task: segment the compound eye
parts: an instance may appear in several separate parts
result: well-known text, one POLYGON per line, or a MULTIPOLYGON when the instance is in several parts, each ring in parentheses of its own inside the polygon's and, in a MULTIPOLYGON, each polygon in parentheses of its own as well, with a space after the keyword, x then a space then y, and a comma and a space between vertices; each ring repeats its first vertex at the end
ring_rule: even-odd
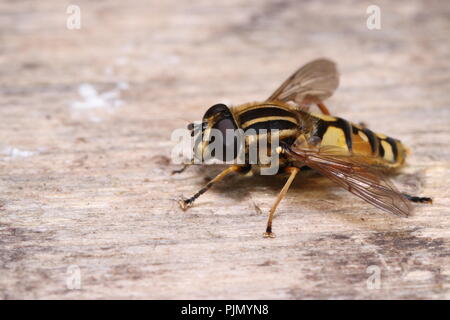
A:
POLYGON ((228 130, 236 130, 237 128, 232 118, 225 118, 219 121, 212 127, 220 131, 224 140, 224 144, 228 145, 230 143, 226 141, 227 131, 228 130))
MULTIPOLYGON (((241 147, 241 139, 235 135, 236 131, 238 127, 229 108, 223 104, 216 104, 209 108, 202 119, 212 124, 211 128, 217 130, 217 132, 221 137, 221 149, 222 157, 212 149, 211 154, 217 159, 225 161, 235 159, 241 147)), ((214 135, 210 137, 208 145, 209 146, 216 140, 214 135)))
POLYGON ((203 119, 205 119, 210 118, 210 117, 219 113, 230 113, 229 108, 224 104, 218 104, 211 106, 206 112, 203 117, 203 119))
MULTIPOLYGON (((238 153, 241 149, 242 139, 243 138, 236 134, 237 126, 232 117, 228 118, 224 118, 220 120, 214 124, 213 128, 219 131, 222 137, 223 148, 222 151, 223 158, 219 160, 225 161, 234 159, 237 157, 238 153)), ((219 156, 215 158, 220 158, 219 156)))

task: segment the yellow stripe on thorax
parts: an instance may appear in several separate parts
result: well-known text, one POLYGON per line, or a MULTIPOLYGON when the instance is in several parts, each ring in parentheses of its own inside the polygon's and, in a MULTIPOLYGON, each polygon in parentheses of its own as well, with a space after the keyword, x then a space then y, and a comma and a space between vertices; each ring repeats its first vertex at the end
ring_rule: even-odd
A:
POLYGON ((268 116, 266 117, 262 117, 251 120, 241 124, 241 128, 245 129, 250 126, 256 123, 269 121, 276 120, 282 120, 289 121, 295 124, 297 124, 297 120, 293 117, 285 116, 268 116))

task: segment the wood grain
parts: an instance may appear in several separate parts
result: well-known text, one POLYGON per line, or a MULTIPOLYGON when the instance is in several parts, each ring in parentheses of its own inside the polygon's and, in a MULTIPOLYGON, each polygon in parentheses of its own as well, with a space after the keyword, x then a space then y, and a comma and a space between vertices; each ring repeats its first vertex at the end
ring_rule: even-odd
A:
POLYGON ((447 1, 377 1, 381 9, 381 30, 366 29, 367 9, 371 1, 200 1, 76 1, 81 9, 81 30, 66 29, 66 2, 44 1, 0 2, 0 297, 4 299, 144 298, 157 299, 301 299, 305 298, 394 299, 450 299, 450 214, 449 209, 450 151, 450 64, 450 7, 447 1), (188 212, 181 212, 174 199, 195 192, 220 169, 198 167, 172 177, 170 171, 179 167, 170 162, 171 149, 170 132, 200 118, 207 107, 218 102, 233 104, 264 99, 296 68, 307 61, 324 56, 337 61, 341 74, 341 86, 327 104, 334 114, 356 122, 363 121, 374 130, 401 139, 413 151, 403 172, 394 178, 396 185, 407 192, 433 197, 433 206, 418 205, 413 217, 405 219, 386 215, 318 176, 299 177, 280 206, 274 222, 275 239, 262 239, 267 212, 284 182, 283 177, 231 177, 207 193, 188 212), (81 288, 73 291, 67 284, 72 266, 80 269, 81 288), (372 289, 367 283, 374 267, 381 272, 380 287, 372 289))

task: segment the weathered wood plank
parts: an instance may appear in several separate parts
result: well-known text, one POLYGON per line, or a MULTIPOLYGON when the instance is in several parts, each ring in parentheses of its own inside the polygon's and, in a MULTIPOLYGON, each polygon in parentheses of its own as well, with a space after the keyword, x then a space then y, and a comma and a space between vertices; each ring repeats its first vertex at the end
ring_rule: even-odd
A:
POLYGON ((450 299, 449 236, 450 125, 449 6, 445 1, 381 2, 381 30, 367 30, 366 23, 368 2, 250 1, 235 0, 219 2, 143 1, 78 2, 81 9, 81 30, 66 30, 66 4, 55 5, 53 1, 0 2, 0 297, 4 299, 25 298, 289 298, 427 298, 450 299), (267 212, 284 180, 272 177, 232 177, 206 194, 186 213, 178 209, 175 199, 182 194, 191 195, 218 169, 195 168, 172 177, 170 132, 202 116, 207 107, 217 102, 238 103, 266 98, 299 64, 324 55, 338 62, 342 76, 341 86, 327 105, 338 115, 353 121, 364 121, 373 129, 401 139, 414 151, 403 173, 393 180, 405 191, 434 197, 434 206, 418 206, 414 216, 407 219, 388 216, 317 176, 299 178, 280 207, 273 226, 278 238, 262 239, 267 212), (81 275, 81 290, 70 290, 65 282, 78 267, 81 275), (380 288, 371 289, 366 282, 377 269, 381 274, 380 288))

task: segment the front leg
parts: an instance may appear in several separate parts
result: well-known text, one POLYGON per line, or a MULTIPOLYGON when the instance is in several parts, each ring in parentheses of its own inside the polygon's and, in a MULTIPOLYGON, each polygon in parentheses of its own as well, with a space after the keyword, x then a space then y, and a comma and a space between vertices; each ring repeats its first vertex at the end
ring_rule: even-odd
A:
POLYGON ((181 169, 173 170, 171 173, 171 175, 180 174, 186 170, 190 165, 191 167, 191 164, 184 164, 182 168, 181 169))
POLYGON ((243 171, 244 167, 237 165, 231 165, 231 166, 224 170, 215 177, 196 193, 191 197, 186 199, 181 199, 179 202, 181 209, 185 210, 190 207, 197 198, 211 188, 215 183, 220 181, 226 176, 230 173, 235 172, 243 171))

